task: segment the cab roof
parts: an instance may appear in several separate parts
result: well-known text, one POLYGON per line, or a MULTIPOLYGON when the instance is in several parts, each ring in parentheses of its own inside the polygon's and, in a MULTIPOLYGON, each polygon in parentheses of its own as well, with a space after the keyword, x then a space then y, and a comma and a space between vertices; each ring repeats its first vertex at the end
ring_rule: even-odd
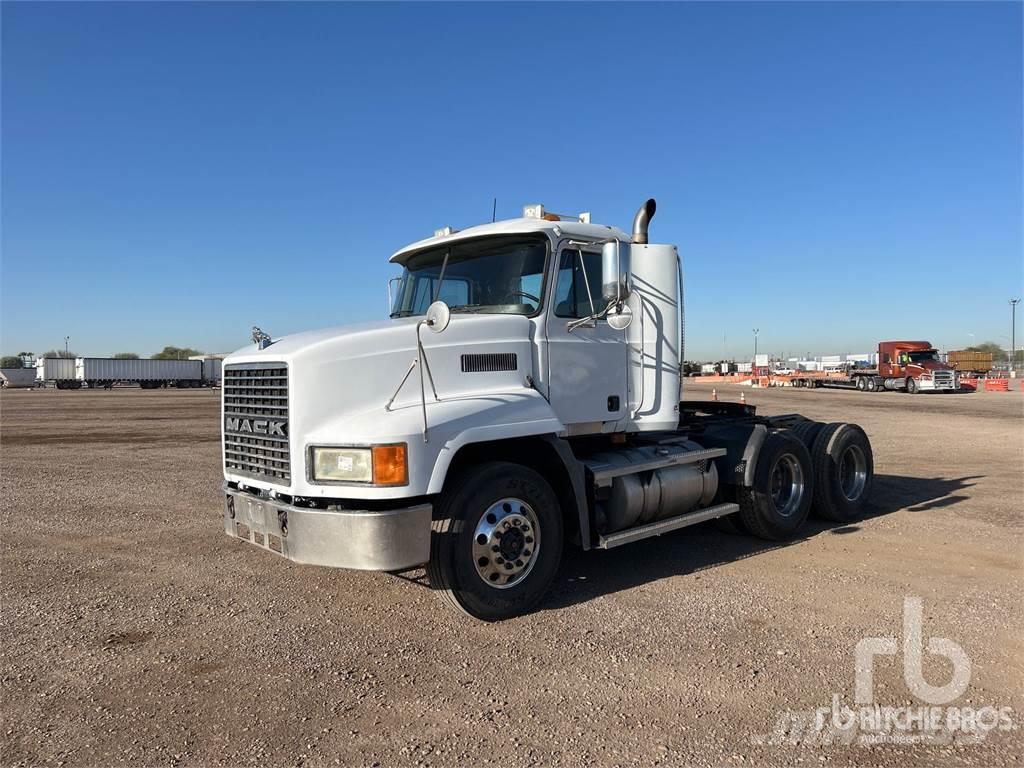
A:
POLYGON ((615 238, 628 242, 631 237, 616 227, 567 220, 554 221, 536 218, 514 218, 475 226, 446 235, 434 236, 408 245, 393 254, 388 261, 392 263, 404 264, 413 253, 435 246, 463 241, 482 236, 542 233, 553 239, 565 237, 594 241, 615 238))

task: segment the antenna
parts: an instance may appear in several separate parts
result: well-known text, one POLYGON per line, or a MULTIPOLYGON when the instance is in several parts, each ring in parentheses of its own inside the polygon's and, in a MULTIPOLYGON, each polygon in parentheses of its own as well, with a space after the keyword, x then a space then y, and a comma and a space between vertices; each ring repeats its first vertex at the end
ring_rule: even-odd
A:
POLYGON ((496 196, 493 200, 492 211, 492 222, 493 224, 496 220, 496 196))

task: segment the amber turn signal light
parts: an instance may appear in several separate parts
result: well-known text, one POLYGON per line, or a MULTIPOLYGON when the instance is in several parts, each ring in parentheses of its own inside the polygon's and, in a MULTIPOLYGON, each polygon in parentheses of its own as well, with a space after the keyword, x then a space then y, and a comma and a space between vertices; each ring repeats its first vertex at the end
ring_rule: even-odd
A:
POLYGON ((374 446, 372 450, 373 480, 374 485, 405 485, 408 481, 407 458, 406 443, 392 445, 374 446))

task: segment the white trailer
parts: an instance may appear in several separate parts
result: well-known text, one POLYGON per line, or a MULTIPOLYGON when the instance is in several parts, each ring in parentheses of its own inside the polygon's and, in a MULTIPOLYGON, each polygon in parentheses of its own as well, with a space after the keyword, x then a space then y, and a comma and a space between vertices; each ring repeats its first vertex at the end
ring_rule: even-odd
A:
POLYGON ((88 383, 90 388, 109 387, 116 383, 137 383, 144 388, 153 388, 170 385, 174 385, 180 388, 203 386, 203 365, 201 361, 188 360, 132 359, 98 358, 83 357, 75 360, 75 379, 81 383, 88 383))
POLYGON ((223 359, 227 355, 221 355, 199 355, 190 357, 189 360, 196 360, 202 362, 202 377, 205 386, 214 386, 219 385, 222 377, 222 367, 223 359))
POLYGON ((568 219, 528 205, 522 218, 453 231, 449 227, 398 251, 390 260, 403 270, 390 320, 291 335, 275 340, 254 328, 253 343, 225 359, 222 394, 223 520, 225 533, 262 551, 300 563, 369 570, 398 571, 425 565, 431 586, 451 605, 480 619, 497 620, 525 612, 541 600, 555 578, 565 545, 605 550, 716 518, 758 537, 779 541, 797 536, 810 511, 847 525, 861 516, 870 495, 873 473, 870 441, 855 424, 819 423, 796 416, 758 417, 752 405, 679 399, 683 356, 681 260, 675 246, 647 242, 656 203, 648 199, 634 218, 632 233, 590 223, 589 213, 568 219))
POLYGON ((36 378, 38 384, 44 385, 52 381, 58 389, 76 389, 81 387, 81 383, 76 379, 75 372, 76 360, 72 358, 38 358, 36 362, 36 378))

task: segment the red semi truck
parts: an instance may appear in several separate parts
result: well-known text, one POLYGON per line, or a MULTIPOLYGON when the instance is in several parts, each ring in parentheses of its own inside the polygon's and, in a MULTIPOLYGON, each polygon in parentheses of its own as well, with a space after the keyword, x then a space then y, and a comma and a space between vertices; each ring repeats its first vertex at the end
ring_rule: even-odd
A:
POLYGON ((816 378, 804 376, 796 376, 791 379, 793 386, 843 388, 855 388, 862 391, 900 390, 913 394, 923 391, 956 391, 960 389, 959 376, 953 367, 941 361, 937 350, 927 341, 885 341, 878 344, 878 367, 869 369, 850 369, 845 375, 816 378))

